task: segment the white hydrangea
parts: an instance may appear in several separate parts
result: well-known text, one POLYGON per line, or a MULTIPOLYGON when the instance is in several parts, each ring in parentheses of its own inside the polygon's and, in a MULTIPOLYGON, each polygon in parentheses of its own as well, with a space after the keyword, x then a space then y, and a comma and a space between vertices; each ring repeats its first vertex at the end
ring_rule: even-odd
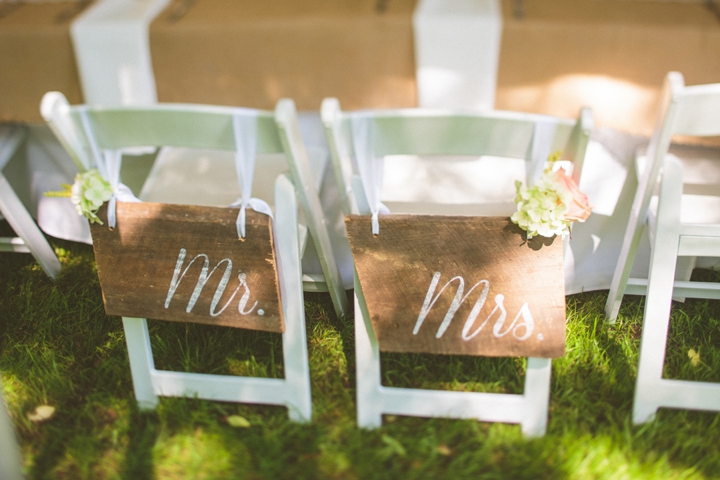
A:
POLYGON ((562 184, 557 181, 558 177, 553 170, 553 164, 559 157, 559 152, 550 157, 542 176, 532 187, 524 187, 520 181, 516 181, 516 195, 514 200, 517 206, 517 211, 510 217, 512 221, 527 232, 528 239, 538 235, 546 237, 564 236, 569 233, 572 220, 566 218, 566 214, 573 199, 572 193, 562 184))
POLYGON ((71 189, 71 201, 75 204, 78 214, 87 217, 91 223, 103 223, 96 214, 102 204, 110 199, 113 193, 112 188, 108 182, 102 177, 97 169, 92 169, 77 174, 73 185, 71 189))
POLYGON ((517 193, 515 199, 517 206, 517 211, 511 216, 511 220, 527 232, 528 239, 538 235, 549 237, 557 235, 563 236, 568 233, 571 221, 565 219, 565 213, 568 207, 554 187, 548 185, 542 181, 530 188, 524 188, 519 180, 516 184, 517 193))

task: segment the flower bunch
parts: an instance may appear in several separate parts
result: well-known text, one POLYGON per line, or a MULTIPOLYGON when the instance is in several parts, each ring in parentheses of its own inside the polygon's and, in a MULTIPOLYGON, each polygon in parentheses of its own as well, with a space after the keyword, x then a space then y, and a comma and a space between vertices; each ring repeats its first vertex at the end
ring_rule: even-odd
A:
POLYGON ((556 235, 564 236, 569 233, 571 222, 576 221, 584 222, 589 216, 592 208, 586 195, 580 192, 576 183, 572 178, 567 176, 565 170, 556 164, 560 156, 560 151, 550 156, 540 179, 532 187, 523 187, 521 181, 516 181, 516 198, 517 210, 511 217, 512 221, 526 231, 528 239, 538 235, 546 237, 552 237, 556 235))
POLYGON ((102 204, 110 199, 113 193, 112 186, 102 177, 97 169, 92 169, 77 174, 71 190, 71 201, 75 204, 78 215, 84 215, 92 223, 103 223, 96 214, 102 204))
POLYGON ((73 185, 66 184, 62 184, 63 190, 54 192, 46 192, 44 196, 53 197, 70 197, 72 202, 75 204, 78 214, 86 217, 92 223, 104 224, 96 214, 102 204, 110 199, 113 193, 112 186, 102 177, 97 169, 92 169, 77 174, 73 185))

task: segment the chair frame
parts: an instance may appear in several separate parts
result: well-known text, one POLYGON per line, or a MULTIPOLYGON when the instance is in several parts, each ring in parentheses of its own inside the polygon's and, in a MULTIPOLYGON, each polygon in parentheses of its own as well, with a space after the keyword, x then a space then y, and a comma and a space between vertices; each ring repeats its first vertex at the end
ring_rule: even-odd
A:
POLYGON ((18 236, 14 237, 0 237, 0 251, 31 253, 44 271, 50 278, 55 279, 60 274, 61 265, 54 251, 28 211, 23 204, 2 172, 3 169, 23 144, 27 137, 27 128, 17 125, 12 125, 0 133, 0 211, 18 236))
POLYGON ((7 480, 23 480, 22 469, 21 453, 13 423, 8 413, 2 393, 2 383, 0 380, 0 447, 0 478, 7 480))
MULTIPOLYGON (((505 394, 449 391, 387 387, 382 385, 379 344, 371 323, 361 285, 356 272, 354 293, 357 390, 357 421, 361 428, 376 428, 382 426, 382 414, 394 414, 425 417, 472 418, 482 421, 520 424, 522 432, 529 437, 542 436, 546 433, 551 377, 551 359, 529 357, 527 363, 523 394, 505 394)), ((375 155, 409 154, 426 155, 486 155, 509 156, 500 147, 493 135, 479 136, 472 139, 455 138, 452 149, 437 143, 429 136, 423 137, 424 144, 419 147, 397 133, 402 132, 401 121, 431 131, 433 119, 445 121, 452 117, 480 119, 472 125, 480 129, 496 119, 502 124, 509 125, 516 121, 529 123, 523 138, 531 144, 517 147, 514 156, 527 159, 531 151, 532 121, 546 117, 507 112, 473 113, 436 112, 419 109, 377 111, 377 119, 395 133, 382 136, 375 144, 375 155)), ((322 117, 345 213, 370 213, 360 182, 353 179, 349 148, 345 139, 349 137, 349 119, 354 113, 342 113, 337 99, 326 99, 322 106, 322 117)), ((584 108, 577 120, 558 119, 556 145, 562 147, 575 163, 574 177, 579 180, 592 126, 592 112, 584 108)), ((528 168, 528 178, 538 170, 536 165, 528 168)))
MULTIPOLYGON (((301 269, 301 248, 297 196, 302 197, 290 176, 282 174, 275 181, 275 237, 276 253, 282 266, 279 276, 286 330, 282 335, 285 379, 228 376, 157 370, 154 365, 147 322, 144 318, 122 317, 124 326, 135 394, 140 409, 154 409, 157 405, 159 396, 194 397, 211 400, 270 404, 287 406, 290 420, 306 422, 311 420, 312 410, 301 269)), ((55 133, 79 166, 87 168, 92 164, 88 138, 80 127, 80 112, 85 108, 95 127, 93 132, 99 149, 118 150, 133 147, 149 147, 172 146, 236 150, 232 126, 233 108, 191 105, 156 105, 136 108, 128 107, 108 109, 69 106, 65 98, 57 92, 51 92, 43 98, 42 113, 55 133)), ((285 153, 274 113, 260 111, 258 115, 258 153, 285 153)))
MULTIPOLYGON (((307 225, 302 225, 300 230, 301 256, 305 251, 309 231, 317 252, 323 272, 323 276, 303 275, 304 291, 329 292, 337 315, 342 316, 349 312, 349 303, 341 282, 338 268, 322 213, 318 193, 328 159, 310 157, 301 139, 296 110, 293 100, 283 99, 278 102, 275 111, 258 111, 258 124, 261 131, 274 131, 272 135, 263 133, 258 141, 258 153, 283 154, 290 169, 307 225)), ((222 119, 224 115, 231 111, 231 107, 182 104, 157 104, 140 108, 152 113, 153 120, 135 128, 133 134, 139 140, 132 142, 142 146, 202 148, 203 136, 208 135, 217 139, 217 149, 234 150, 234 139, 228 126, 222 119), (172 113, 192 108, 197 114, 206 116, 207 124, 185 139, 173 138, 172 129, 184 127, 172 121, 172 113), (173 141, 167 145, 154 145, 151 135, 160 134, 173 141)), ((80 170, 91 168, 93 161, 88 139, 82 133, 78 135, 78 120, 70 117, 78 110, 87 106, 71 107, 61 93, 53 92, 45 95, 54 100, 42 103, 43 116, 80 170)), ((125 118, 140 107, 95 107, 88 110, 95 121, 109 122, 107 128, 128 127, 125 118)), ((109 147, 121 148, 125 139, 118 136, 109 147)))
POLYGON ((637 375, 633 406, 633 424, 641 424, 653 420, 659 407, 699 410, 720 411, 720 383, 714 383, 667 379, 662 378, 669 326, 672 297, 681 291, 685 297, 720 299, 720 283, 707 283, 698 289, 693 288, 693 284, 703 282, 683 282, 681 290, 674 281, 677 255, 710 256, 720 256, 720 225, 701 225, 696 227, 680 224, 680 209, 682 194, 682 166, 677 159, 669 156, 664 160, 654 244, 652 251, 644 314, 637 375))
MULTIPOLYGON (((306 215, 307 227, 311 234, 315 245, 324 275, 323 279, 311 278, 308 274, 303 275, 304 291, 329 291, 337 314, 340 318, 349 314, 350 308, 346 293, 343 287, 338 265, 334 255, 320 200, 319 193, 325 166, 311 168, 311 162, 301 137, 296 108, 294 102, 288 99, 281 99, 278 103, 275 110, 275 119, 294 183, 299 193, 299 198, 301 206, 306 215)), ((324 157, 323 161, 327 162, 328 157, 324 157)))
POLYGON ((610 322, 615 321, 624 294, 646 295, 637 377, 633 408, 633 423, 640 424, 652 420, 660 407, 684 409, 720 411, 720 384, 668 379, 662 378, 672 302, 673 297, 720 299, 720 283, 681 281, 675 280, 680 260, 701 256, 720 257, 720 224, 689 224, 681 222, 681 209, 683 190, 683 169, 679 159, 667 154, 673 135, 703 136, 720 134, 720 84, 685 86, 683 76, 677 72, 669 72, 664 82, 662 102, 654 134, 648 147, 646 164, 640 177, 620 256, 606 304, 605 310, 610 322), (652 246, 648 280, 630 278, 630 272, 645 224, 648 225, 652 246), (649 204, 659 182, 659 190, 657 212, 653 214, 649 204))
MULTIPOLYGON (((638 180, 638 184, 617 264, 613 277, 605 307, 605 313, 609 323, 613 323, 617 318, 624 294, 646 295, 648 288, 648 279, 630 277, 633 262, 639 246, 645 224, 653 220, 649 214, 650 203, 660 179, 672 136, 678 134, 703 136, 712 134, 713 130, 708 131, 696 130, 693 119, 684 117, 684 104, 701 105, 713 90, 717 91, 719 87, 712 85, 702 85, 685 87, 682 75, 677 72, 669 72, 663 86, 662 101, 655 129, 647 149, 646 161, 638 180)), ((673 297, 678 298, 701 298, 720 299, 720 289, 709 283, 691 282, 679 280, 674 282, 673 297)), ((716 133, 720 133, 719 125, 716 133)))

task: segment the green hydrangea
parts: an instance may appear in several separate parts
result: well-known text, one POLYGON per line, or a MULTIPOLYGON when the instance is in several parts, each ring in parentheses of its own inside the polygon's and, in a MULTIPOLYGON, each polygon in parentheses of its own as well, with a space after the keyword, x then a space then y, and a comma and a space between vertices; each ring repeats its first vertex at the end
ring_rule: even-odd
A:
POLYGON ((96 214, 102 204, 110 199, 113 193, 112 186, 102 177, 97 169, 92 169, 77 174, 71 190, 71 201, 75 204, 78 214, 85 216, 92 223, 96 223, 103 224, 96 214))

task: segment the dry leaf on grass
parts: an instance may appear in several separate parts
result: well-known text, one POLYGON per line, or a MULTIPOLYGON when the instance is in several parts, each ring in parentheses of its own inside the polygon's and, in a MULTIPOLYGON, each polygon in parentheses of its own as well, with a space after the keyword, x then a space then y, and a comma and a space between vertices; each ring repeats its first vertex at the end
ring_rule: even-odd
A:
POLYGON ((27 417, 31 422, 39 423, 48 420, 53 417, 56 409, 52 406, 46 405, 39 405, 32 413, 28 413, 27 417))

